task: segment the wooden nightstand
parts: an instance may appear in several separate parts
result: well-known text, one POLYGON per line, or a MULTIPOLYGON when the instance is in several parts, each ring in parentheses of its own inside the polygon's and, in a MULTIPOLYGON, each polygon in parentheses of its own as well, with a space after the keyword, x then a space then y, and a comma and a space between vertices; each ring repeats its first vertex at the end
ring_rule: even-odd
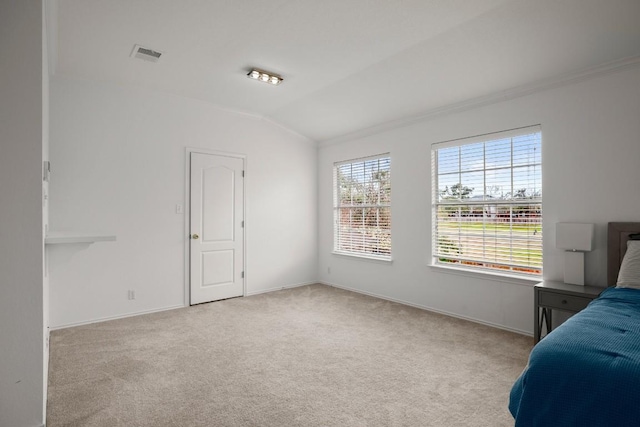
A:
POLYGON ((559 310, 571 313, 576 313, 582 310, 604 290, 604 288, 591 286, 585 286, 566 284, 562 282, 548 281, 544 281, 534 286, 534 305, 535 311, 534 342, 538 343, 541 338, 543 322, 546 324, 546 334, 552 331, 552 310, 559 310))

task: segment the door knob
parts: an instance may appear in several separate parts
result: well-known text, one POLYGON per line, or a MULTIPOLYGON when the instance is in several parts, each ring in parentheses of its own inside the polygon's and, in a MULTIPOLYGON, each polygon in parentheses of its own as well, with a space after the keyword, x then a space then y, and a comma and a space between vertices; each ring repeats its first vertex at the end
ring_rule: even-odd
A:
POLYGON ((192 234, 191 238, 195 240, 199 239, 199 235, 197 234, 192 234))

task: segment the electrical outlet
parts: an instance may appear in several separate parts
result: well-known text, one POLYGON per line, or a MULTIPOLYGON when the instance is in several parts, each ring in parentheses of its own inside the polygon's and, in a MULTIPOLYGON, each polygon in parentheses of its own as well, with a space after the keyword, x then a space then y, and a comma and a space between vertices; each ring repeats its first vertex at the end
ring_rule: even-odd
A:
POLYGON ((176 204, 176 214, 183 214, 184 212, 184 206, 181 204, 176 204))
POLYGON ((135 290, 128 290, 128 299, 131 300, 135 300, 136 296, 135 294, 135 290))
POLYGON ((331 274, 331 267, 327 267, 327 273, 330 274, 331 274))

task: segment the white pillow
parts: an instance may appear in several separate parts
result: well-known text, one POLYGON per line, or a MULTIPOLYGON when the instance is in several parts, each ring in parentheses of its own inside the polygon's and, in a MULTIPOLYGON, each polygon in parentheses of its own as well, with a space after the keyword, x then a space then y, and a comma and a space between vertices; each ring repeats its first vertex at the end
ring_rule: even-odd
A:
POLYGON ((619 273, 616 287, 623 288, 636 288, 640 289, 640 240, 629 240, 627 243, 627 250, 621 265, 619 273))

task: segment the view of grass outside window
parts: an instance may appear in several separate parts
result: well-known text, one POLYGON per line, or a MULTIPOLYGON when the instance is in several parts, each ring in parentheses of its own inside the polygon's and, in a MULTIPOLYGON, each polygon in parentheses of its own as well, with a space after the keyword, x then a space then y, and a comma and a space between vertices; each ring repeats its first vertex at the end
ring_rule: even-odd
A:
POLYGON ((334 251, 343 254, 371 257, 387 260, 391 260, 391 163, 389 155, 385 154, 377 156, 343 162, 334 164, 334 251))
POLYGON ((436 264, 531 275, 542 275, 542 210, 541 135, 540 128, 536 126, 518 130, 498 133, 479 138, 471 138, 432 145, 433 197, 433 257, 436 264))

